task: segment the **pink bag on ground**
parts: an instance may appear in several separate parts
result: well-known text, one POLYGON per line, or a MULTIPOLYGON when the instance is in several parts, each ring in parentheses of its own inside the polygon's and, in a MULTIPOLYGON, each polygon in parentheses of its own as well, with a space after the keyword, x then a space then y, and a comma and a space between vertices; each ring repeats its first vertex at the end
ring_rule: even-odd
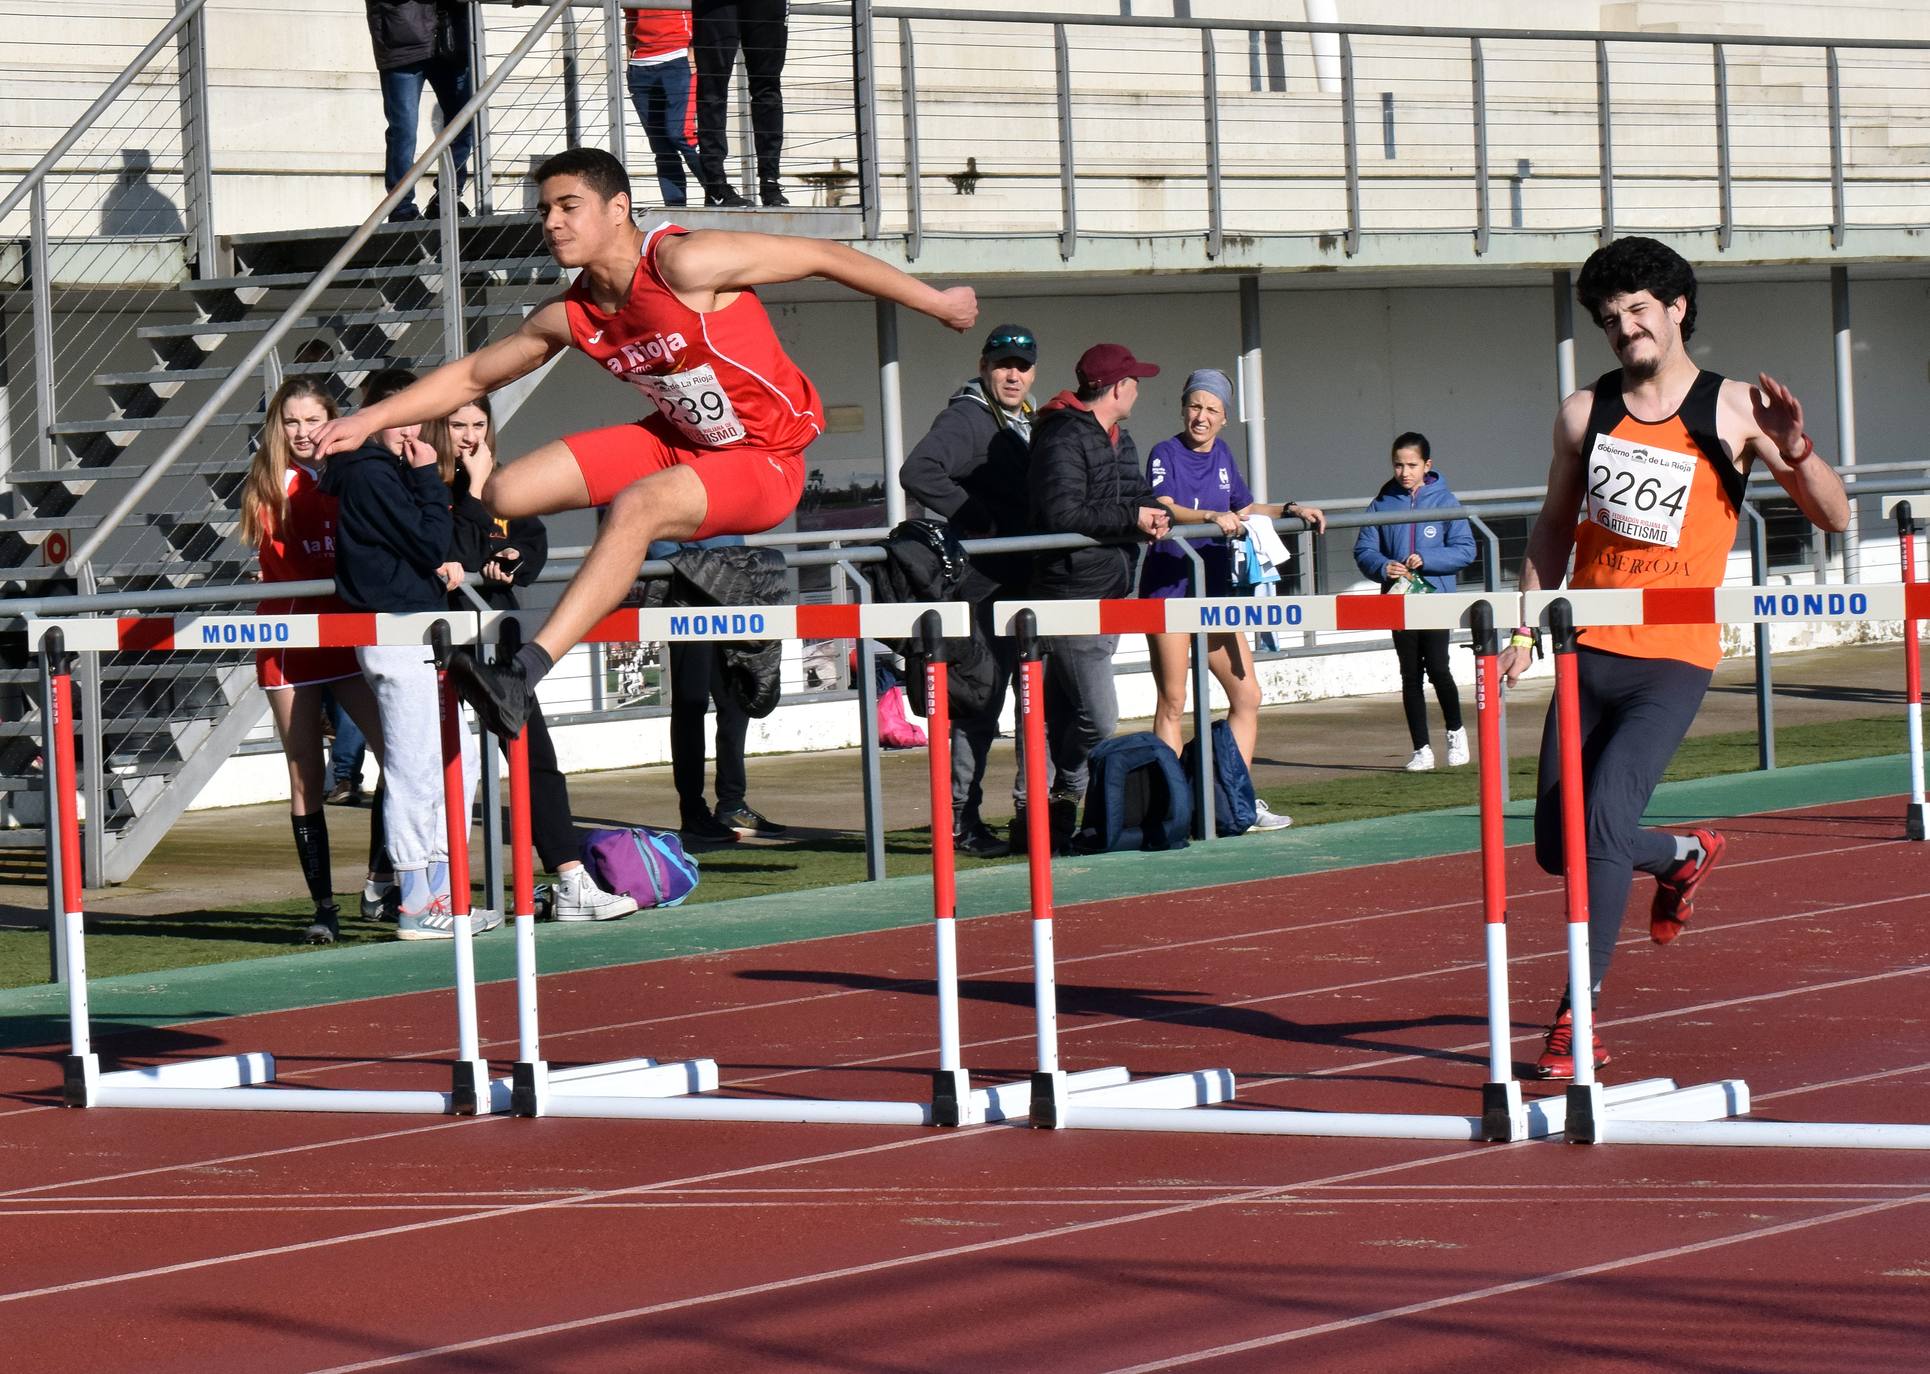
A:
POLYGON ((927 737, 924 729, 909 719, 905 689, 902 685, 893 685, 880 697, 878 705, 881 744, 888 748, 918 748, 926 745, 927 737))

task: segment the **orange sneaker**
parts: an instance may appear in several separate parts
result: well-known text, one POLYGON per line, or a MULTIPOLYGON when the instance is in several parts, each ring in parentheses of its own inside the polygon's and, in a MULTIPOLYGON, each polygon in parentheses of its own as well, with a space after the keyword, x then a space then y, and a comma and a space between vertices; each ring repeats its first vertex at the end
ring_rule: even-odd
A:
POLYGON ((1683 859, 1666 875, 1658 877, 1651 908, 1651 940, 1658 944, 1671 943, 1691 920, 1694 896, 1699 886, 1719 861, 1727 844, 1721 833, 1708 829, 1697 829, 1692 832, 1704 851, 1700 859, 1683 859))
MULTIPOLYGON (((1545 1046, 1535 1065, 1537 1077, 1544 1079, 1573 1079, 1574 1073, 1572 1011, 1564 1009, 1546 1033, 1545 1046)), ((1594 1038, 1595 1065, 1598 1069, 1611 1061, 1603 1045, 1597 1034, 1594 1038)))

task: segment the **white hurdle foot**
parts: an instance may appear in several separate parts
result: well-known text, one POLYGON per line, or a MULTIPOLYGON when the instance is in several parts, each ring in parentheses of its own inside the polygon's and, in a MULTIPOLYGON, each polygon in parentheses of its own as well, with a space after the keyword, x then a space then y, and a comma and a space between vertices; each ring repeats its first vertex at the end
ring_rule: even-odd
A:
POLYGON ((1170 1110, 1211 1105, 1232 1100, 1235 1095, 1234 1075, 1226 1069, 1211 1069, 1148 1078, 1108 1087, 1086 1089, 1072 1095, 1068 1108, 1074 1117, 1087 1108, 1135 1108, 1170 1110))
POLYGON ((1930 1125, 1772 1122, 1747 1120, 1690 1121, 1624 1120, 1612 1115, 1600 1123, 1600 1140, 1620 1144, 1761 1148, 1878 1149, 1930 1151, 1930 1125))
MULTIPOLYGON (((1750 1109, 1750 1094, 1745 1080, 1733 1079, 1701 1084, 1662 1094, 1605 1104, 1605 1118, 1612 1121, 1618 1119, 1669 1122, 1696 1122, 1719 1121, 1728 1117, 1746 1115, 1750 1109)), ((1597 1140, 1615 1138, 1606 1128, 1598 1128, 1597 1140)))
POLYGON ((115 1088, 171 1087, 194 1088, 234 1088, 273 1081, 277 1073, 272 1054, 256 1052, 232 1056, 200 1059, 178 1063, 115 1071, 99 1074, 99 1086, 115 1088))
MULTIPOLYGON (((972 1101, 979 1120, 986 1122, 1022 1121, 1029 1117, 1032 1087, 1030 1081, 1017 1081, 972 1091, 972 1101)), ((1120 1065, 1065 1074, 1067 1091, 1075 1095, 1088 1090, 1126 1083, 1130 1078, 1130 1072, 1120 1065)))
POLYGON ((549 1071, 549 1100, 552 1106, 562 1097, 635 1098, 666 1098, 713 1091, 719 1086, 720 1076, 716 1061, 708 1059, 662 1063, 646 1059, 549 1071))
MULTIPOLYGON (((1527 1138, 1538 1139, 1564 1134, 1567 1106, 1565 1098, 1557 1096, 1539 1099, 1526 1104, 1527 1138)), ((1676 1081, 1667 1077, 1634 1081, 1603 1087, 1602 1097, 1605 1106, 1610 1107, 1662 1096, 1679 1090, 1676 1081)))

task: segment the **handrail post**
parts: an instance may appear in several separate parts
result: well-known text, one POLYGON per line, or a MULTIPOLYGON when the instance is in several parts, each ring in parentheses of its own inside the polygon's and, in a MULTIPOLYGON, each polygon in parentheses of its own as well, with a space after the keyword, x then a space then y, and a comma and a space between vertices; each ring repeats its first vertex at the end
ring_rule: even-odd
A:
POLYGON ((619 162, 627 166, 626 141, 626 79, 628 51, 624 23, 624 13, 619 0, 603 0, 605 27, 607 121, 609 143, 608 150, 619 162))
POLYGON ((1599 39, 1595 42, 1597 77, 1599 173, 1602 224, 1599 233, 1599 241, 1604 247, 1615 238, 1615 224, 1611 72, 1606 40, 1599 39))
MULTIPOLYGON (((486 216, 494 212, 494 204, 489 123, 487 107, 479 107, 472 121, 474 174, 478 214, 486 216)), ((469 46, 470 90, 479 90, 487 70, 487 52, 484 10, 480 0, 469 0, 469 46)))
POLYGON ((1831 248, 1843 246, 1846 229, 1846 203, 1844 173, 1844 147, 1841 82, 1837 47, 1825 47, 1828 96, 1832 202, 1830 232, 1831 248))
MULTIPOLYGON (((100 654, 89 653, 76 657, 82 705, 77 715, 84 749, 81 780, 88 809, 82 835, 82 857, 87 881, 96 885, 105 884, 106 813, 105 728, 100 654)), ((99 592, 92 561, 82 564, 78 571, 78 589, 85 596, 99 592)))
MULTIPOLYGON (((886 876, 886 859, 884 835, 884 809, 882 788, 875 652, 861 625, 856 640, 859 699, 861 711, 860 730, 865 828, 866 876, 868 881, 882 881, 886 876)), ((841 558, 835 566, 849 578, 861 605, 872 602, 872 590, 867 579, 853 562, 841 558)))
POLYGON ((1479 36, 1469 39, 1472 86, 1472 128, 1475 171, 1476 216, 1475 249, 1477 256, 1486 254, 1490 246, 1491 220, 1488 151, 1487 103, 1484 50, 1479 36))
POLYGON ((858 148, 859 180, 863 237, 870 242, 879 238, 881 224, 881 181, 878 141, 878 107, 872 7, 871 0, 853 0, 851 10, 855 94, 854 107, 858 148))
POLYGON ((1725 45, 1718 43, 1713 46, 1713 69, 1719 210, 1718 251, 1727 251, 1732 244, 1734 220, 1730 110, 1725 45))
POLYGON ((440 155, 438 178, 438 203, 440 215, 444 362, 453 361, 467 352, 458 197, 453 192, 445 193, 443 189, 458 186, 458 172, 452 150, 446 147, 440 155))
POLYGON ((1208 225, 1206 251, 1209 259, 1218 259, 1223 249, 1224 231, 1223 177, 1220 118, 1217 88, 1216 29, 1201 28, 1202 63, 1204 95, 1208 225))
POLYGON ((1060 253, 1063 260, 1070 260, 1076 252, 1077 242, 1076 151, 1074 138, 1068 37, 1065 24, 1054 22, 1053 29, 1062 204, 1062 226, 1060 234, 1060 253))
MULTIPOLYGON (((212 177, 212 141, 210 135, 205 4, 194 4, 192 17, 177 35, 177 74, 181 131, 185 208, 196 251, 195 276, 204 279, 219 275, 212 177)), ((177 9, 186 8, 190 0, 178 0, 177 9)))
MULTIPOLYGON (((1766 771, 1776 768, 1774 725, 1773 674, 1769 624, 1759 623, 1754 626, 1753 636, 1759 769, 1766 771)), ((1752 584, 1758 587, 1766 585, 1768 577, 1766 531, 1764 519, 1753 503, 1745 501, 1741 508, 1748 525, 1748 546, 1752 584)))
POLYGON ((51 298, 52 272, 45 183, 44 179, 33 186, 30 202, 31 303, 33 338, 35 412, 35 446, 38 465, 43 468, 55 467, 55 443, 52 431, 57 415, 51 298))
POLYGON ((1355 79, 1351 36, 1344 32, 1339 35, 1339 53, 1341 62, 1345 187, 1347 226, 1344 243, 1345 254, 1350 257, 1358 253, 1361 228, 1359 158, 1355 108, 1355 79))
POLYGON ((907 219, 906 252, 907 261, 916 261, 922 249, 922 195, 914 40, 910 17, 900 17, 898 24, 901 65, 901 94, 900 105, 905 147, 905 168, 904 175, 907 219))
POLYGON ((582 146, 581 79, 577 22, 572 5, 565 5, 560 18, 560 71, 563 90, 563 110, 565 126, 565 146, 572 148, 582 146))

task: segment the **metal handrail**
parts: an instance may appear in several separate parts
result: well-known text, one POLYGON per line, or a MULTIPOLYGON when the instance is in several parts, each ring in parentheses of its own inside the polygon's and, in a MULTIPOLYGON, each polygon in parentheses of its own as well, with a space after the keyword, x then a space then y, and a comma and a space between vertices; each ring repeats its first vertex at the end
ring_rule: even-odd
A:
POLYGON ((114 79, 51 148, 0 201, 0 218, 4 218, 42 181, 57 162, 92 125, 109 104, 123 92, 172 38, 197 17, 205 7, 206 0, 186 0, 175 14, 114 79))
POLYGON ((82 541, 64 566, 76 575, 201 434, 232 395, 255 371, 386 220, 389 213, 440 158, 570 4, 571 0, 551 0, 524 36, 477 90, 473 97, 445 126, 404 175, 212 393, 150 467, 128 487, 114 507, 82 541))

